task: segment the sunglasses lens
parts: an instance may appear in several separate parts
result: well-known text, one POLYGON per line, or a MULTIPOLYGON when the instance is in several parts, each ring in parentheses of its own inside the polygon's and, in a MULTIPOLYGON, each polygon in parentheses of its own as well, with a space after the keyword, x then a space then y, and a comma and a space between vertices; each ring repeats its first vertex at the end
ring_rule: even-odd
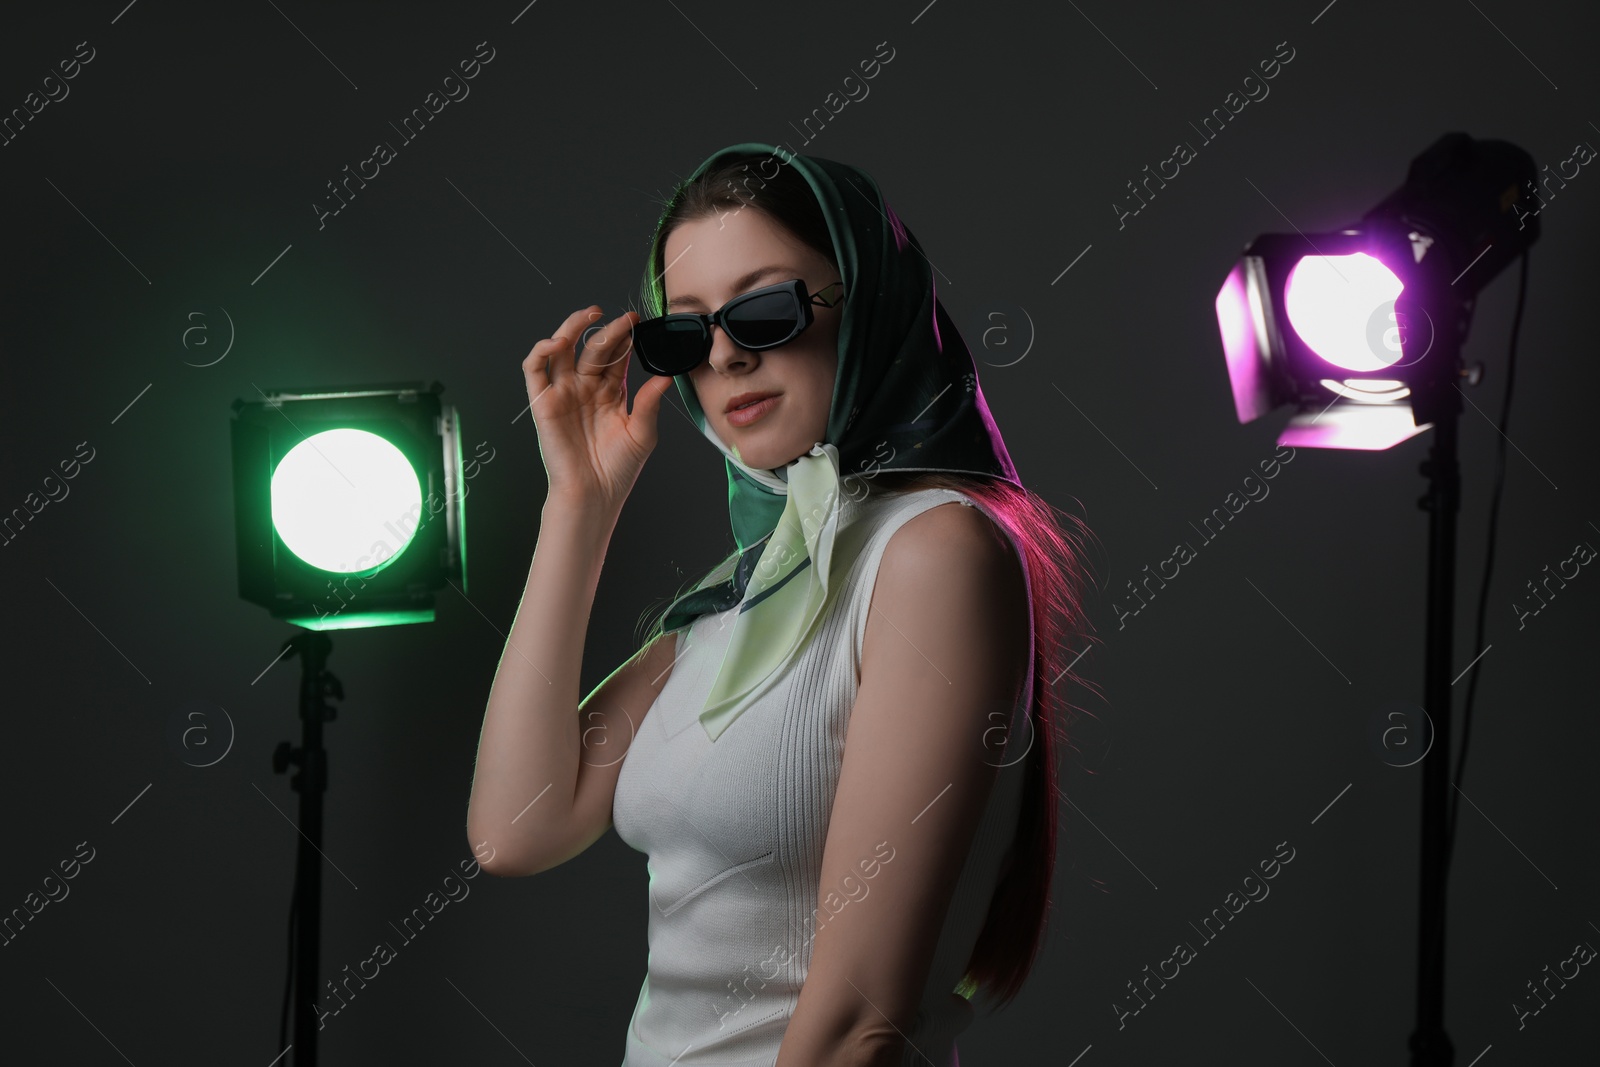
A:
POLYGON ((753 350, 773 347, 786 341, 795 334, 798 321, 796 317, 796 303, 791 293, 785 291, 760 295, 745 301, 730 310, 725 321, 731 336, 742 347, 753 350))
POLYGON ((705 355, 705 333, 697 322, 669 316, 641 321, 634 326, 633 333, 635 348, 646 368, 659 375, 673 375, 685 373, 697 365, 705 355))

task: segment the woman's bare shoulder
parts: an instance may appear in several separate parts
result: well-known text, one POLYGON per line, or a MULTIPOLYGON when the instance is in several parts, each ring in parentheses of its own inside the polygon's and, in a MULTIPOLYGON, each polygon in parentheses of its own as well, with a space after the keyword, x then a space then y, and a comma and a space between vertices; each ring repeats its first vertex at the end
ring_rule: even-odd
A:
POLYGON ((1014 544, 1000 524, 970 500, 964 497, 937 504, 909 518, 894 531, 885 547, 879 577, 887 570, 891 580, 928 581, 959 578, 992 584, 995 610, 1005 611, 1018 599, 1025 603, 1026 593, 1023 573, 1014 544))

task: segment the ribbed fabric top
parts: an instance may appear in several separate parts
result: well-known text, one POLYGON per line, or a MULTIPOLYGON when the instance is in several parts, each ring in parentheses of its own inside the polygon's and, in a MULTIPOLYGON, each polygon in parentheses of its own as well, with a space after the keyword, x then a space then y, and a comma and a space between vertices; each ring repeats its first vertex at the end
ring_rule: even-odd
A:
MULTIPOLYGON (((950 501, 983 507, 956 490, 926 489, 843 500, 834 566, 841 585, 810 638, 776 682, 713 743, 697 719, 727 644, 737 609, 701 617, 677 636, 674 669, 631 743, 616 785, 612 819, 619 838, 647 856, 649 909, 647 970, 627 1033, 623 1067, 773 1067, 805 978, 816 927, 821 867, 850 715, 857 695, 867 616, 880 560, 893 533, 913 516, 950 501)), ((972 1022, 973 1006, 955 992, 981 929, 1017 826, 1025 762, 1013 751, 995 760, 1001 767, 952 900, 902 1063, 958 1067, 956 1036, 972 1022)), ((1028 674, 1006 735, 1024 742, 1033 677, 1031 643, 1028 674)))

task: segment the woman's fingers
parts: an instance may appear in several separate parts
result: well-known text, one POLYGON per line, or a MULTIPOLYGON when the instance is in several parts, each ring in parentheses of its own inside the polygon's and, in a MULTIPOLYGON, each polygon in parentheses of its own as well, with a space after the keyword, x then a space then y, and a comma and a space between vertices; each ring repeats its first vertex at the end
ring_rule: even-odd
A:
POLYGON ((522 363, 531 398, 546 389, 556 380, 563 376, 566 367, 571 366, 569 353, 584 328, 601 314, 599 307, 593 305, 570 314, 551 337, 537 342, 522 363))
POLYGON ((577 361, 577 372, 587 374, 609 373, 614 379, 625 380, 626 362, 632 347, 632 328, 638 317, 630 310, 599 328, 584 331, 587 337, 577 361))
POLYGON ((582 341, 583 334, 601 318, 602 312, 598 305, 591 305, 570 314, 553 339, 561 342, 559 351, 561 363, 558 373, 558 377, 574 368, 574 358, 582 341))

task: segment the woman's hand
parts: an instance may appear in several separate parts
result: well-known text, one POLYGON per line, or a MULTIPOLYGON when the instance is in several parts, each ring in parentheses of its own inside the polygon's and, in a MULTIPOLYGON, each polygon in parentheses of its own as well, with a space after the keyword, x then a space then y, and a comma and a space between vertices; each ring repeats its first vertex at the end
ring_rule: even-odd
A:
POLYGON ((675 384, 671 376, 652 376, 636 391, 632 414, 627 411, 627 373, 632 347, 632 328, 639 316, 630 310, 610 322, 592 336, 575 359, 575 342, 586 327, 601 318, 600 307, 593 305, 570 314, 553 337, 536 343, 522 365, 551 497, 618 513, 658 439, 657 424, 663 393, 675 384))

